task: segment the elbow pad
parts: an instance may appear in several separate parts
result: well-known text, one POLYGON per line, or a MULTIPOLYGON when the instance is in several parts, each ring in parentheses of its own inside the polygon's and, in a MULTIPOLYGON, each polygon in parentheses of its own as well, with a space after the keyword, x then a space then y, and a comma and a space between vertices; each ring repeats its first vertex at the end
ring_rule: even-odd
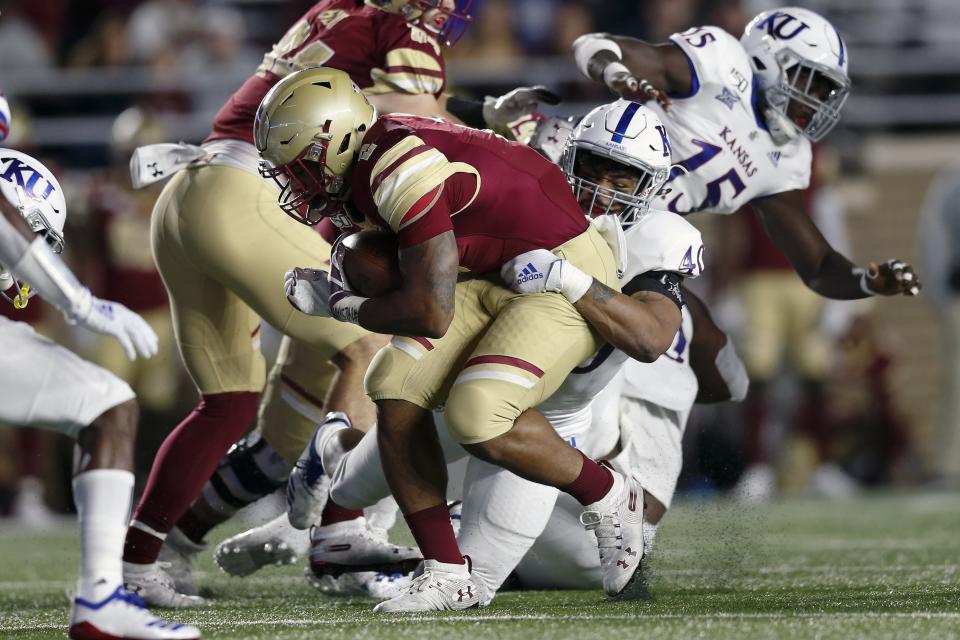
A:
POLYGON ((72 324, 87 317, 92 309, 92 296, 89 290, 81 284, 63 261, 51 251, 44 238, 38 236, 29 246, 27 250, 10 269, 16 277, 27 282, 36 289, 41 297, 64 313, 68 321, 72 324))
POLYGON ((739 402, 745 398, 749 387, 749 378, 744 365, 736 352, 732 342, 728 337, 725 345, 721 348, 716 357, 715 362, 718 371, 725 382, 730 393, 730 399, 739 402))
POLYGON ((580 36, 573 42, 573 49, 574 55, 578 68, 584 76, 590 78, 589 68, 589 64, 594 55, 602 51, 609 51, 613 53, 618 60, 622 60, 622 52, 620 46, 615 42, 607 37, 607 34, 600 34, 594 33, 580 36))

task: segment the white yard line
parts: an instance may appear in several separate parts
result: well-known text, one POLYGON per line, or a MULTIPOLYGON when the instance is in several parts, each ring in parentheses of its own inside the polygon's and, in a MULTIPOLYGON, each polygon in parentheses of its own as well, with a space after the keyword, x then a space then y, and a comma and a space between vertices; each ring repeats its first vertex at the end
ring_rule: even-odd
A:
MULTIPOLYGON (((660 615, 639 614, 635 615, 612 614, 590 615, 564 615, 502 614, 451 616, 423 615, 410 615, 402 617, 378 617, 375 623, 390 625, 415 624, 426 622, 438 622, 451 624, 485 622, 534 621, 611 621, 654 622, 667 620, 754 620, 897 619, 960 619, 960 612, 919 611, 915 612, 815 612, 791 614, 765 613, 664 614, 660 615)), ((202 628, 246 627, 276 625, 300 627, 369 624, 369 620, 284 618, 274 619, 230 620, 194 622, 202 628)), ((63 625, 44 624, 40 625, 16 625, 0 626, 0 632, 64 629, 63 625)))

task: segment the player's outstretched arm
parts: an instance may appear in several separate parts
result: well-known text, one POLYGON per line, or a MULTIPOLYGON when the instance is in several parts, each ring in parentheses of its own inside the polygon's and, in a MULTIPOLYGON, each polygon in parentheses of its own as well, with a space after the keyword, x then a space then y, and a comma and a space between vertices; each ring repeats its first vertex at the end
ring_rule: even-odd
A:
POLYGON ((670 104, 669 94, 686 94, 690 91, 693 79, 686 56, 679 47, 671 43, 655 45, 636 39, 599 33, 581 35, 573 44, 574 57, 581 72, 589 78, 603 83, 623 98, 639 102, 656 100, 668 111, 670 104))
POLYGON ((922 287, 911 265, 898 260, 889 260, 880 265, 872 263, 866 268, 857 267, 829 245, 807 212, 802 192, 795 190, 766 197, 750 202, 774 244, 785 254, 804 283, 812 290, 827 298, 846 300, 864 298, 873 295, 917 295, 922 287))
POLYGON ((116 337, 130 360, 136 359, 138 353, 145 358, 156 354, 158 346, 157 336, 145 321, 122 305, 96 298, 84 287, 61 259, 51 251, 44 238, 33 234, 16 208, 4 199, 0 198, 0 260, 15 276, 30 283, 43 298, 63 312, 68 322, 80 324, 95 332, 116 337))
POLYGON ((698 382, 698 394, 696 399, 697 403, 714 403, 728 400, 741 401, 745 398, 749 384, 749 379, 745 368, 728 336, 715 323, 700 299, 688 290, 684 290, 684 300, 691 317, 693 325, 693 337, 690 347, 690 363, 698 382))
MULTIPOLYGON (((557 292, 567 297, 584 318, 609 342, 633 358, 643 362, 653 362, 669 348, 680 326, 681 319, 679 299, 672 300, 662 293, 646 289, 638 290, 629 295, 617 291, 599 282, 549 251, 540 249, 524 253, 505 263, 501 270, 501 276, 510 288, 519 293, 557 292), (530 278, 530 272, 544 276, 530 278)), ((679 275, 667 274, 679 283, 679 275)))

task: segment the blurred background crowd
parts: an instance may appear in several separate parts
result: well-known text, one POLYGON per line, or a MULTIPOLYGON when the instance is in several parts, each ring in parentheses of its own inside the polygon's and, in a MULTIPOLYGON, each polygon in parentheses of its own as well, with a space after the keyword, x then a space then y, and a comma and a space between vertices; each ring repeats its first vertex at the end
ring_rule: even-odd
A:
MULTIPOLYGON (((753 384, 746 402, 698 409, 690 421, 682 489, 699 495, 728 492, 751 500, 798 493, 840 497, 878 485, 956 487, 960 478, 960 159, 960 4, 953 0, 797 0, 831 19, 848 42, 853 90, 839 127, 815 151, 815 180, 808 199, 817 222, 833 245, 859 263, 896 256, 915 264, 926 287, 919 300, 895 299, 844 303, 826 302, 807 290, 749 213, 691 218, 706 234, 708 275, 695 284, 720 323, 734 337, 753 384)), ((256 67, 262 55, 312 3, 306 0, 0 0, 0 89, 11 101, 14 125, 8 145, 37 155, 60 175, 68 199, 67 258, 96 295, 120 301, 147 318, 160 335, 162 353, 151 361, 128 364, 116 344, 66 326, 58 314, 37 300, 18 313, 5 305, 0 313, 33 323, 39 330, 129 380, 141 399, 142 419, 138 465, 146 470, 160 441, 195 402, 173 342, 164 290, 149 253, 149 216, 158 188, 133 191, 127 169, 129 154, 137 145, 165 141, 199 142, 206 136, 216 110, 256 67)), ((566 98, 550 112, 581 113, 611 96, 580 77, 570 58, 570 43, 583 32, 606 31, 660 41, 693 25, 713 24, 739 35, 750 16, 777 5, 767 0, 481 0, 469 34, 447 53, 450 90, 476 96, 497 95, 518 85, 545 84, 566 98)), ((70 444, 47 433, 0 428, 0 513, 34 525, 69 509, 70 444)))

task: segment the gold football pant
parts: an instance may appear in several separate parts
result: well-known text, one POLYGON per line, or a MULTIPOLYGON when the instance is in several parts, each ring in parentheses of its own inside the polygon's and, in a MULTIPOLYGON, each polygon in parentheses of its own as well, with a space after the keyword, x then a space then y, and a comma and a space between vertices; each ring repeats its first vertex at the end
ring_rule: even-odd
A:
MULTIPOLYGON (((373 400, 401 399, 431 410, 445 404, 445 420, 453 436, 462 444, 476 444, 509 432, 520 413, 550 397, 573 368, 591 356, 603 343, 569 301, 557 293, 518 295, 503 287, 497 277, 464 279, 456 286, 455 315, 447 333, 440 339, 396 337, 375 357, 366 377, 367 392, 373 400)), ((614 256, 597 231, 592 227, 553 251, 603 283, 618 289, 614 256)))
MULTIPOLYGON (((287 217, 277 206, 275 187, 258 176, 233 167, 203 166, 184 169, 172 178, 160 194, 152 215, 152 242, 154 255, 169 294, 176 339, 186 368, 201 394, 214 394, 238 391, 262 391, 265 380, 265 363, 258 346, 257 336, 261 318, 293 339, 310 345, 312 358, 324 363, 346 346, 369 333, 361 328, 328 318, 310 317, 295 310, 286 300, 282 285, 283 273, 297 266, 320 266, 328 259, 330 248, 320 235, 287 217)), ((310 384, 309 394, 322 398, 327 389, 310 384)), ((321 375, 312 382, 326 384, 321 375)))

